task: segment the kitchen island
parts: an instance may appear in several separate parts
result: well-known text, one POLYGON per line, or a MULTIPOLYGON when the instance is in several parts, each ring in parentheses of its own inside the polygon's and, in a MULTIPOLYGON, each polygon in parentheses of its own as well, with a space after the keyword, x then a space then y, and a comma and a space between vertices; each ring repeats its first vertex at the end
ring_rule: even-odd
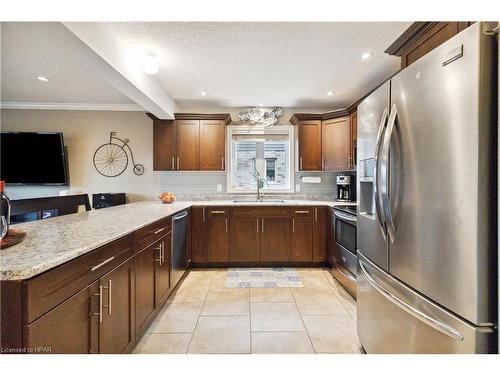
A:
POLYGON ((176 286, 170 280, 172 252, 172 215, 185 210, 191 214, 188 232, 188 266, 213 266, 324 265, 327 261, 327 208, 344 203, 312 201, 287 200, 266 202, 216 201, 177 202, 168 205, 157 202, 142 202, 21 224, 14 226, 27 232, 25 241, 1 252, 0 261, 1 295, 1 345, 4 351, 23 352, 42 351, 80 353, 127 353, 132 350, 176 286))

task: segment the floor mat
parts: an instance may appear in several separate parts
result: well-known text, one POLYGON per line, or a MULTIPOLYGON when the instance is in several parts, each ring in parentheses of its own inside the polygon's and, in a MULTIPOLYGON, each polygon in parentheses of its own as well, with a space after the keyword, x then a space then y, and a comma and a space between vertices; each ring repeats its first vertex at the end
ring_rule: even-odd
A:
POLYGON ((229 268, 227 275, 225 285, 226 288, 278 288, 299 287, 303 287, 301 280, 294 268, 229 268))

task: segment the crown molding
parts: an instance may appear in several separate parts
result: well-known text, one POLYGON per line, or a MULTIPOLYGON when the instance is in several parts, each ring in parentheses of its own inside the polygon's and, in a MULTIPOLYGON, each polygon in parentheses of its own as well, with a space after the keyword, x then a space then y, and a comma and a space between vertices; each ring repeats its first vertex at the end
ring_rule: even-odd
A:
POLYGON ((101 111, 136 111, 143 112, 144 110, 142 107, 136 104, 113 104, 91 103, 68 103, 46 102, 0 102, 0 109, 27 109, 50 110, 78 110, 101 111))

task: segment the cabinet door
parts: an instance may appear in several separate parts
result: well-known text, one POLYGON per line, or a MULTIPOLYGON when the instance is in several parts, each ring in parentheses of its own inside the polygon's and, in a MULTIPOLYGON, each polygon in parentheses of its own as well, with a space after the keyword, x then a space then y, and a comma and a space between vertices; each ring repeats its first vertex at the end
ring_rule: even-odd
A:
POLYGON ((321 149, 322 146, 321 141, 322 133, 320 120, 312 120, 310 121, 300 121, 298 126, 299 134, 299 170, 322 170, 321 149))
POLYGON ((134 304, 135 296, 134 273, 134 257, 114 269, 100 279, 99 284, 102 288, 103 311, 102 322, 100 325, 99 334, 100 339, 99 346, 100 353, 115 354, 131 352, 135 343, 135 311, 134 304))
POLYGON ((156 260, 156 308, 161 307, 163 303, 167 298, 170 287, 170 258, 172 242, 172 233, 170 232, 160 241, 162 249, 161 251, 162 253, 161 262, 159 256, 156 260))
POLYGON ((200 170, 207 171, 221 171, 225 170, 225 122, 221 120, 200 120, 200 170))
POLYGON ((350 115, 350 138, 351 140, 349 162, 350 160, 350 165, 351 169, 355 169, 357 164, 357 110, 350 115))
POLYGON ((250 218, 232 217, 230 224, 230 262, 258 262, 260 258, 259 239, 259 235, 260 219, 256 218, 250 218))
POLYGON ((313 262, 322 262, 326 261, 326 254, 327 232, 327 227, 326 223, 327 217, 327 211, 326 207, 314 207, 314 216, 313 239, 313 262))
MULTIPOLYGON (((160 240, 147 247, 135 256, 135 285, 136 289, 135 312, 136 321, 135 326, 139 337, 144 332, 156 307, 155 291, 156 277, 156 263, 160 256, 160 240)), ((112 285, 112 290, 114 285, 112 285)))
POLYGON ((292 220, 292 230, 291 261, 306 261, 311 262, 313 259, 313 218, 305 217, 306 218, 298 217, 294 217, 292 220))
POLYGON ((156 171, 170 171, 175 170, 176 166, 176 128, 175 121, 171 120, 154 120, 153 127, 153 169, 156 171))
POLYGON ((205 263, 208 261, 207 242, 207 207, 193 207, 191 220, 192 226, 191 236, 192 252, 192 263, 205 263))
POLYGON ((323 121, 322 128, 323 169, 332 171, 339 170, 348 170, 350 166, 349 164, 350 142, 350 128, 349 117, 344 117, 323 121))
POLYGON ((176 169, 185 171, 188 170, 200 170, 200 156, 199 152, 200 150, 199 143, 200 139, 199 126, 199 120, 176 120, 177 130, 177 152, 176 169))
POLYGON ((71 354, 98 353, 98 336, 99 316, 97 315, 99 311, 99 293, 98 282, 96 282, 77 293, 30 324, 24 327, 24 340, 28 348, 36 349, 41 347, 41 351, 37 351, 34 353, 44 353, 43 348, 47 348, 52 353, 69 353, 71 354))
POLYGON ((225 262, 229 261, 229 224, 227 215, 215 214, 211 214, 208 220, 208 239, 207 243, 208 253, 208 262, 225 262))
POLYGON ((260 242, 261 252, 260 261, 290 261, 290 218, 265 218, 261 220, 261 229, 260 242))

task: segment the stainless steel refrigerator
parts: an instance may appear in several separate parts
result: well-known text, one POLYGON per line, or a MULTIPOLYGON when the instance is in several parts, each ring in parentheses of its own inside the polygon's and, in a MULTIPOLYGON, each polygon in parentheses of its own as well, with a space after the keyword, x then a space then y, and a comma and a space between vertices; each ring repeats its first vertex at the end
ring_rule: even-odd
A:
POLYGON ((357 247, 358 251, 357 290, 357 328, 360 342, 367 353, 480 353, 497 352, 496 331, 497 320, 496 197, 496 101, 497 85, 495 37, 483 34, 481 23, 476 23, 403 70, 375 91, 358 106, 358 204, 357 247))

